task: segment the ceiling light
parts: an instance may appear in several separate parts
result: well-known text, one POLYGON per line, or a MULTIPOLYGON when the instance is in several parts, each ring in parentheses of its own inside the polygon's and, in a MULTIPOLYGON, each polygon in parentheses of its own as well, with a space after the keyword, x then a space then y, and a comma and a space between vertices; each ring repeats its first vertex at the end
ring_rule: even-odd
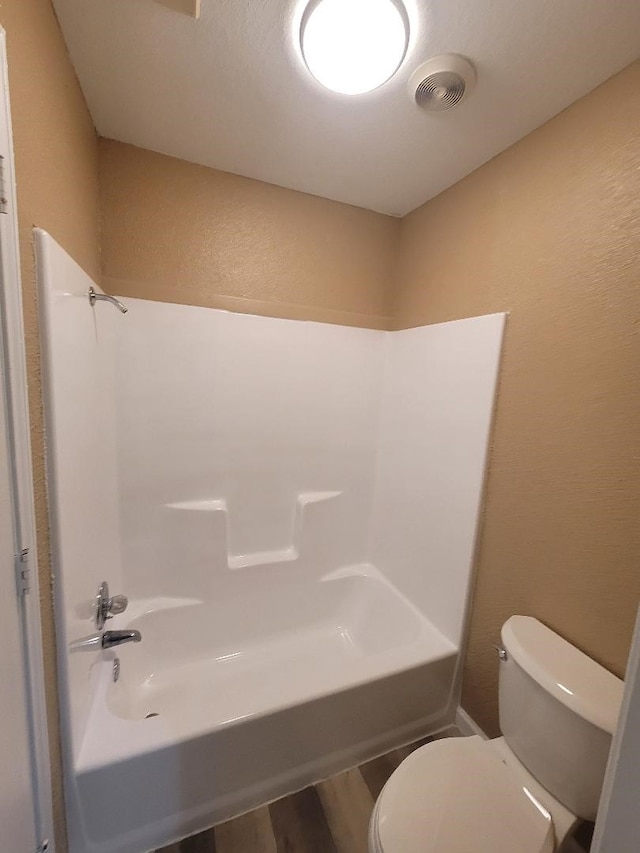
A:
POLYGON ((302 52, 309 71, 322 85, 338 93, 351 95, 369 92, 386 82, 397 70, 405 55, 408 38, 407 18, 403 7, 394 0, 319 0, 310 4, 304 16, 301 31, 302 52))

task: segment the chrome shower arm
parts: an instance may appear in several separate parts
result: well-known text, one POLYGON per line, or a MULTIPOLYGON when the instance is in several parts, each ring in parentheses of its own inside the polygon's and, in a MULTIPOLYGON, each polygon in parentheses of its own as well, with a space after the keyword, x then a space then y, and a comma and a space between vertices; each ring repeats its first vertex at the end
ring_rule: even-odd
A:
POLYGON ((89 300, 92 306, 95 305, 96 301, 104 301, 114 305, 122 314, 127 313, 128 309, 121 301, 114 297, 103 293, 97 292, 92 285, 89 289, 88 294, 89 300))

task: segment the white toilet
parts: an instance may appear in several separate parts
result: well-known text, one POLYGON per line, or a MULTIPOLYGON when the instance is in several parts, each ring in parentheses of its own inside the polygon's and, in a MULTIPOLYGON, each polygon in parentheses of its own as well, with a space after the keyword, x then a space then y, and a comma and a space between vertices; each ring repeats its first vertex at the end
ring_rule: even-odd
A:
POLYGON ((612 735, 617 721, 624 683, 534 618, 514 615, 503 625, 499 695, 501 738, 486 741, 479 737, 447 738, 428 743, 411 754, 395 771, 380 794, 370 821, 369 853, 551 853, 568 848, 578 821, 595 819, 612 735))

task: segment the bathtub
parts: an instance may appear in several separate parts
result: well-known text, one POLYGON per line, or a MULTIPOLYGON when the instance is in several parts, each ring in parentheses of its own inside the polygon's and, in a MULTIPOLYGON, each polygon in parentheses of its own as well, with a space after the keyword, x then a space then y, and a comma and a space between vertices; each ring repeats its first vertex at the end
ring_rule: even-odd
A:
POLYGON ((452 723, 459 693, 458 660, 464 631, 504 318, 499 314, 390 333, 129 299, 126 318, 104 303, 93 306, 87 296, 94 282, 47 233, 36 230, 47 444, 47 465, 69 849, 74 853, 145 853, 452 723), (129 607, 107 627, 140 630, 143 642, 103 652, 96 641, 95 595, 104 580, 113 593, 129 595, 129 607), (120 659, 120 679, 113 683, 115 651, 120 659))
POLYGON ((286 565, 242 570, 222 578, 210 601, 173 598, 131 602, 127 613, 113 620, 109 627, 138 628, 143 641, 103 653, 93 669, 93 702, 75 771, 79 812, 92 853, 134 853, 154 849, 333 774, 449 722, 457 649, 371 565, 353 566, 314 580, 307 578, 293 579, 286 565), (120 659, 120 677, 113 683, 114 650, 120 659))

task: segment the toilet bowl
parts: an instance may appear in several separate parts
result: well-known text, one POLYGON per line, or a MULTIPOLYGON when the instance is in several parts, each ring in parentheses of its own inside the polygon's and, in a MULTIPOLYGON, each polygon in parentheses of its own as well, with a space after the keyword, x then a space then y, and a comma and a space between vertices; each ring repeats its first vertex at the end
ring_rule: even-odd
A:
POLYGON ((500 672, 500 720, 503 736, 489 741, 477 736, 442 738, 417 749, 394 771, 376 802, 369 829, 369 853, 552 853, 566 850, 578 822, 595 818, 610 743, 621 703, 623 683, 535 619, 513 616, 503 627, 500 672))
POLYGON ((391 777, 378 799, 370 825, 369 850, 373 853, 470 853, 484 851, 495 853, 554 853, 577 824, 577 818, 547 792, 542 793, 536 780, 511 766, 501 753, 502 739, 487 741, 474 737, 442 739, 416 750, 391 777))

